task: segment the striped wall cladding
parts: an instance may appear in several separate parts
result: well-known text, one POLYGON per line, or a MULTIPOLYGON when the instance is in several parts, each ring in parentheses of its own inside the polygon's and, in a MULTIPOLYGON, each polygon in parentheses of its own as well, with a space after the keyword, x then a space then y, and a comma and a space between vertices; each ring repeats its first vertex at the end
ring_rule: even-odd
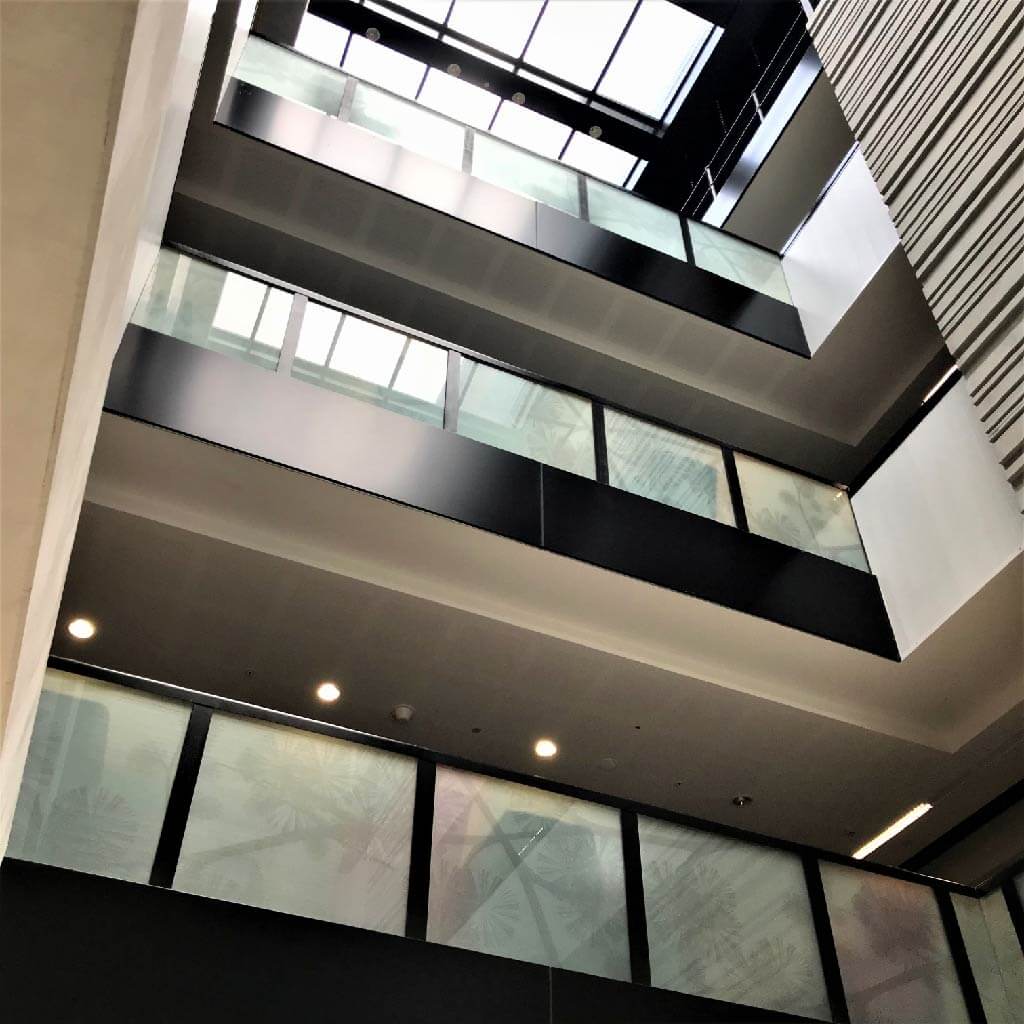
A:
POLYGON ((860 145, 947 344, 964 374, 984 427, 1020 501, 1024 502, 1024 195, 1024 0, 824 0, 812 17, 808 27, 841 106, 860 145))

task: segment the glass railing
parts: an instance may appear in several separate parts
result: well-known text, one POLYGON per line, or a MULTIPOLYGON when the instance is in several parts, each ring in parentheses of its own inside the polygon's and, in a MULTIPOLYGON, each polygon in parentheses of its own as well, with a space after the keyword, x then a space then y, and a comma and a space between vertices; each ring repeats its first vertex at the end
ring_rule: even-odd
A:
POLYGON ((181 252, 163 248, 131 319, 135 324, 279 371, 298 379, 658 502, 732 526, 863 571, 870 571, 846 489, 645 419, 570 390, 531 378, 476 354, 468 355, 435 339, 423 340, 404 328, 261 281, 181 252), (293 356, 281 357, 287 330, 295 333, 293 356))
POLYGON ((703 223, 689 221, 634 194, 385 91, 299 53, 254 36, 248 39, 233 77, 288 99, 299 102, 376 134, 403 147, 683 261, 692 261, 696 266, 792 305, 780 255, 703 223))
POLYGON ((446 762, 409 746, 147 680, 68 665, 47 671, 13 822, 8 856, 486 953, 824 1021, 847 1008, 850 1022, 968 1022, 978 992, 991 1020, 1010 1020, 1022 961, 1003 892, 977 899, 974 890, 738 833, 722 834, 708 823, 684 822, 651 807, 636 811, 541 780, 497 778, 478 766, 446 762))

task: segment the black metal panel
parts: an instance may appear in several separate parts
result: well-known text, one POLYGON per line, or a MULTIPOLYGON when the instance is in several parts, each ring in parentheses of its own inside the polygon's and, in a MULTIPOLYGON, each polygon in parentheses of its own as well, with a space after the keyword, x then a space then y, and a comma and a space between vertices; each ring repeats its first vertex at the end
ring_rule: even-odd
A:
POLYGON ((548 1021, 549 993, 548 968, 385 934, 7 859, 0 869, 0 955, 4 1021, 10 1024, 204 1024, 280 1024, 291 1020, 308 1024, 527 1024, 548 1021))
POLYGON ((806 358, 811 357, 798 312, 795 307, 663 253, 545 205, 537 204, 537 248, 548 254, 638 292, 806 358))
POLYGON ((971 1024, 987 1024, 987 1019, 953 903, 951 895, 941 888, 936 888, 935 893, 945 934, 967 1011, 971 1024))
POLYGON ((426 939, 429 897, 429 892, 436 777, 436 765, 423 759, 417 761, 415 797, 411 839, 406 922, 405 935, 411 938, 426 939))
POLYGON ((634 984, 647 985, 651 983, 650 957, 643 880, 642 863, 638 827, 638 818, 635 811, 622 809, 620 813, 622 848, 630 958, 631 979, 634 984))
POLYGON ((186 434, 529 543, 540 544, 540 472, 536 463, 347 397, 130 324, 115 360, 105 403, 110 411, 186 434))
POLYGON ((555 469, 543 467, 544 546, 558 553, 876 654, 898 660, 898 652, 876 579, 871 575, 812 554, 555 469))
POLYGON ((439 164, 359 128, 237 80, 230 81, 217 118, 225 126, 558 259, 637 292, 808 359, 810 354, 797 308, 557 210, 492 185, 462 171, 439 164))

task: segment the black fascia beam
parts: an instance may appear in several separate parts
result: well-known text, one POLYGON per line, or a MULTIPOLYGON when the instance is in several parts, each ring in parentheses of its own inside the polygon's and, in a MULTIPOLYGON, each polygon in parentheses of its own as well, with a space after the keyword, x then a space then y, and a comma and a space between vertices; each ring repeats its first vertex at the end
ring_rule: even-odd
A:
MULTIPOLYGON (((391 19, 379 11, 368 10, 348 0, 310 0, 309 13, 361 35, 371 28, 379 30, 381 44, 440 70, 445 70, 453 63, 461 68, 461 79, 486 89, 503 99, 510 99, 516 93, 522 93, 527 107, 585 134, 598 126, 602 141, 649 161, 660 142, 655 133, 655 123, 634 112, 611 113, 615 104, 601 98, 601 104, 609 110, 598 110, 535 82, 527 80, 482 58, 391 19)), ((473 46, 485 53, 489 48, 474 41, 473 46)), ((496 53, 496 59, 508 60, 496 53)))

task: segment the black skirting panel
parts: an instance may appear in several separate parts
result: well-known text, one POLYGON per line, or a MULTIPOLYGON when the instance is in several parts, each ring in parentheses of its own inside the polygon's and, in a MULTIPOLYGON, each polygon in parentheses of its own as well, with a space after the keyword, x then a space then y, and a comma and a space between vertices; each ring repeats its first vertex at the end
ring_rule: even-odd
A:
POLYGON ((683 593, 886 657, 899 658, 876 580, 870 574, 526 459, 353 399, 131 324, 115 359, 105 404, 109 411, 192 436, 683 593))
POLYGON ((793 306, 534 201, 417 154, 351 124, 234 79, 229 83, 216 120, 224 126, 551 256, 637 292, 795 354, 811 357, 797 309, 793 306))
POLYGON ((227 1024, 276 1024, 292 1020, 310 1024, 633 1024, 637 1022, 750 1022, 794 1020, 789 1016, 612 981, 428 943, 10 859, 0 864, 0 979, 4 1018, 14 1024, 103 1024, 144 1021, 148 1024, 227 1024))

